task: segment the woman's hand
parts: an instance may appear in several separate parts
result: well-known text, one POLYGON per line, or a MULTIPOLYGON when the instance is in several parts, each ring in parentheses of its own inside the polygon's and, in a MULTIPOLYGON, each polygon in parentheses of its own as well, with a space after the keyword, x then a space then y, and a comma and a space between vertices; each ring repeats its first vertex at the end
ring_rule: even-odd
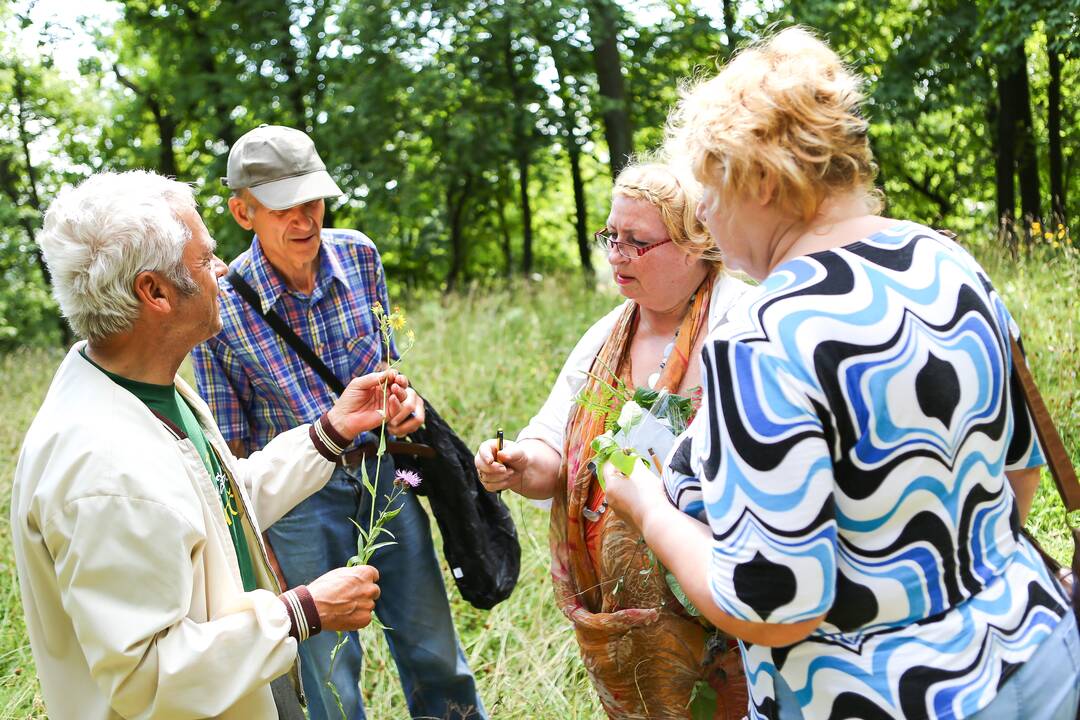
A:
POLYGON ((505 489, 520 490, 524 482, 525 472, 529 465, 529 457, 521 445, 512 441, 505 441, 502 450, 497 452, 498 440, 490 439, 481 444, 474 458, 474 463, 478 471, 480 479, 486 489, 491 492, 501 491, 505 489))
POLYGON ((617 512, 623 520, 633 525, 635 529, 641 532, 646 514, 652 509, 669 504, 661 479, 644 463, 636 462, 632 475, 628 476, 619 471, 611 462, 606 462, 601 470, 605 484, 605 496, 610 508, 617 512))
POLYGON ((605 463, 603 474, 606 484, 606 498, 610 507, 626 522, 635 525, 656 557, 678 580, 687 596, 704 617, 726 633, 751 643, 774 647, 784 647, 805 639, 824 619, 825 615, 795 623, 772 623, 752 622, 728 615, 718 607, 713 597, 706 568, 710 567, 713 551, 712 533, 708 526, 683 513, 670 503, 660 480, 644 463, 638 463, 630 477, 620 472, 610 463, 605 463))

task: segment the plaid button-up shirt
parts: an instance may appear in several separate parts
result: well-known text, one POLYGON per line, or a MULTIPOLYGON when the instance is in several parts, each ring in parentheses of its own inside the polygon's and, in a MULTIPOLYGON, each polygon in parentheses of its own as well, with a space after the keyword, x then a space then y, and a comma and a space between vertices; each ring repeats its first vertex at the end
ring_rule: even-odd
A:
MULTIPOLYGON (((248 453, 260 449, 280 432, 315 420, 332 406, 336 396, 319 377, 230 285, 226 278, 219 279, 219 298, 223 327, 219 334, 195 348, 192 355, 198 391, 207 401, 226 441, 243 440, 248 453)), ((376 246, 364 234, 352 230, 323 230, 315 288, 309 296, 289 289, 265 257, 258 239, 231 264, 257 293, 263 309, 273 308, 343 383, 374 370, 384 355, 373 307, 376 300, 389 309, 384 273, 376 246)))

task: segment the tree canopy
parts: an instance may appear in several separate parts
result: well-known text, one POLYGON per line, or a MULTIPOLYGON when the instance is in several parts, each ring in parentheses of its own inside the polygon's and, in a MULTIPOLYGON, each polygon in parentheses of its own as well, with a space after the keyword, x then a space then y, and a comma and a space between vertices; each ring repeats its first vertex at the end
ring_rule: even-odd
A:
POLYGON ((793 22, 813 27, 867 77, 872 140, 890 213, 996 242, 1069 242, 1067 226, 1080 205, 1076 188, 1080 55, 1080 0, 785 0, 718 3, 713 16, 692 0, 363 0, 126 0, 114 2, 116 20, 76 16, 31 21, 31 2, 0 7, 0 275, 0 346, 56 341, 63 330, 47 291, 48 277, 32 239, 57 189, 102 169, 150 168, 194 184, 207 223, 227 261, 250 240, 228 217, 221 183, 228 149, 238 136, 261 123, 287 124, 309 131, 346 196, 328 205, 329 223, 361 229, 377 242, 393 283, 454 289, 469 281, 562 269, 592 272, 591 231, 604 224, 612 175, 635 153, 649 152, 661 142, 665 118, 684 81, 710 73, 740 45, 793 22), (74 77, 55 62, 58 38, 75 31, 94 43, 74 77))

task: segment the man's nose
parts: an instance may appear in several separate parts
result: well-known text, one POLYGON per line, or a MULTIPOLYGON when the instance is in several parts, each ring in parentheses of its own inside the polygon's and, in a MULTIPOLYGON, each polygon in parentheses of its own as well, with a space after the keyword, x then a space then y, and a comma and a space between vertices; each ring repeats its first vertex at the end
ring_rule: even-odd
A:
POLYGON ((299 228, 308 229, 314 224, 314 220, 308 210, 308 204, 302 204, 289 209, 289 224, 299 228))
POLYGON ((213 271, 216 277, 222 277, 228 273, 228 267, 218 256, 214 255, 213 258, 213 271))

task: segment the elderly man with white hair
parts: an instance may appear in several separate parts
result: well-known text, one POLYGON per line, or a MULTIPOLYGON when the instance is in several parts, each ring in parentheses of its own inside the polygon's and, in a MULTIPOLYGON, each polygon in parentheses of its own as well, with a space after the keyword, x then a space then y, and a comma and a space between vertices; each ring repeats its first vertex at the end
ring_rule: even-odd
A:
POLYGON ((50 718, 303 718, 296 661, 298 643, 320 630, 353 630, 368 624, 379 592, 377 570, 364 566, 335 570, 282 594, 268 565, 259 532, 327 482, 342 449, 356 436, 398 413, 408 382, 393 370, 354 378, 336 404, 314 423, 286 431, 248 459, 234 459, 204 403, 175 373, 190 349, 220 330, 216 280, 225 270, 186 185, 148 172, 103 173, 61 193, 50 207, 38 240, 53 278, 55 295, 74 331, 83 338, 65 357, 27 434, 16 469, 11 509, 11 524, 27 628, 50 718))

